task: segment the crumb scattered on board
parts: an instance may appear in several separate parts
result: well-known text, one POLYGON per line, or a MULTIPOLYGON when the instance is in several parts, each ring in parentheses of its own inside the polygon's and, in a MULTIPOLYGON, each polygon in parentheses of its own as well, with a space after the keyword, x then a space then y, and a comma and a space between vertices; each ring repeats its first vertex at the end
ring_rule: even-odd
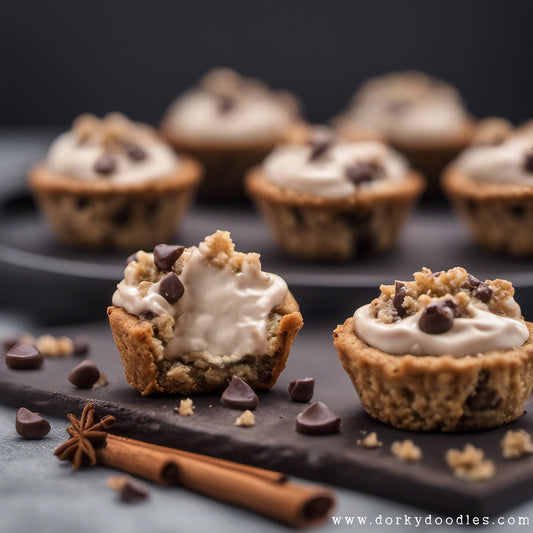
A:
POLYGON ((408 462, 412 462, 419 461, 422 457, 422 452, 420 448, 414 444, 412 440, 408 439, 403 441, 396 441, 392 443, 391 448, 391 452, 399 458, 404 461, 408 462))
POLYGON ((112 476, 108 478, 106 483, 108 487, 115 491, 120 492, 123 488, 126 481, 126 476, 112 476))
POLYGON ((356 441, 357 445, 367 448, 376 448, 382 446, 383 442, 379 441, 376 432, 372 432, 363 438, 356 441))
POLYGON ((456 477, 471 481, 484 480, 493 477, 495 472, 495 466, 492 460, 484 458, 484 450, 476 448, 471 444, 467 443, 462 450, 450 449, 446 452, 446 460, 456 477))
POLYGON ((533 453, 533 444, 531 435, 524 430, 522 429, 516 431, 508 430, 505 434, 500 444, 501 445, 503 457, 507 459, 516 458, 533 453))
POLYGON ((194 412, 195 407, 194 407, 192 399, 188 398, 184 399, 183 398, 180 402, 179 408, 174 408, 175 411, 181 416, 191 416, 195 413, 194 412))
POLYGON ((253 426, 255 423, 255 417, 251 410, 246 410, 235 420, 235 425, 245 427, 253 426))

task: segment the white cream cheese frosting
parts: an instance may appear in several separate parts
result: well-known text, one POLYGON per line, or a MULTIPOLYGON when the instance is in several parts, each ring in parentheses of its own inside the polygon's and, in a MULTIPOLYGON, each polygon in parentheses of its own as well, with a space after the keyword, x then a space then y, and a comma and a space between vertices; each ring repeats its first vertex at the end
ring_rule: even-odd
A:
POLYGON ((471 178, 479 181, 495 183, 533 186, 533 171, 527 169, 525 162, 527 153, 533 151, 533 137, 525 135, 511 135, 500 144, 494 145, 475 145, 464 151, 454 163, 459 170, 471 178))
POLYGON ((378 320, 370 314, 370 304, 357 309, 353 317, 356 334, 367 344, 392 355, 412 354, 417 355, 450 355, 456 357, 481 353, 493 350, 508 350, 522 345, 529 338, 529 331, 523 320, 520 319, 520 309, 517 305, 513 307, 517 313, 516 317, 500 316, 472 305, 467 306, 471 317, 455 318, 452 328, 443 333, 435 334, 426 333, 419 328, 419 321, 424 309, 397 322, 385 323, 378 320))
POLYGON ((274 150, 265 160, 262 167, 265 177, 279 186, 331 199, 348 197, 354 194, 359 188, 376 187, 386 186, 388 181, 396 181, 404 179, 408 168, 405 158, 380 142, 340 142, 332 144, 323 156, 316 158, 311 158, 312 148, 309 144, 303 145, 291 145, 281 146, 274 150), (349 178, 347 174, 347 167, 358 164, 378 165, 380 171, 380 179, 373 180, 356 186, 349 178))
POLYGON ((191 140, 219 143, 240 143, 244 141, 275 141, 285 133, 297 114, 297 103, 290 94, 280 91, 274 91, 258 80, 243 77, 230 69, 221 68, 208 72, 200 82, 199 87, 186 92, 173 103, 166 115, 165 122, 166 127, 191 140))
POLYGON ((119 113, 110 113, 101 120, 91 115, 83 115, 74 122, 73 129, 60 135, 52 144, 47 155, 46 164, 49 170, 56 174, 79 180, 92 181, 106 180, 115 184, 135 184, 168 176, 176 172, 180 161, 171 148, 158 137, 153 129, 148 126, 132 122, 119 113), (102 158, 110 158, 112 162, 112 170, 107 172, 98 172, 97 165, 102 158))
POLYGON ((351 107, 346 115, 346 119, 362 129, 380 134, 394 142, 403 140, 417 142, 454 139, 463 132, 468 118, 461 97, 455 89, 443 81, 434 79, 418 72, 399 72, 368 80, 355 95, 351 107))
POLYGON ((174 334, 166 346, 165 357, 172 360, 183 354, 205 352, 217 356, 231 356, 232 360, 247 355, 260 355, 268 352, 267 319, 274 308, 283 302, 288 292, 287 284, 279 276, 262 271, 259 261, 255 258, 245 259, 240 270, 236 271, 228 264, 222 266, 213 264, 206 257, 205 242, 198 247, 191 247, 183 253, 183 267, 179 278, 184 287, 184 294, 175 304, 170 304, 159 292, 159 282, 152 284, 146 292, 141 290, 132 275, 134 266, 127 266, 124 280, 120 282, 113 297, 113 305, 122 307, 130 313, 138 316, 148 312, 157 315, 169 314, 175 319, 174 334))

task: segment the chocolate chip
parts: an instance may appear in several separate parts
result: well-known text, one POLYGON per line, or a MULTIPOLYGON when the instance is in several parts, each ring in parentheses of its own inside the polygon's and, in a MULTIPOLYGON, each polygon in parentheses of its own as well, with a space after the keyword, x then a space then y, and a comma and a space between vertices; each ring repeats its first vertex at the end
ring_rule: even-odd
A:
POLYGON ((127 257, 126 262, 125 260, 126 265, 130 264, 132 262, 137 261, 137 253, 134 253, 127 257))
POLYGON ((520 218, 524 217, 526 211, 524 206, 519 204, 512 206, 510 210, 512 216, 516 218, 520 218))
POLYGON ((140 313, 139 318, 141 318, 143 320, 153 320, 151 319, 155 318, 155 314, 149 311, 144 311, 140 313))
POLYGON ((38 439, 43 437, 48 434, 51 428, 50 424, 38 413, 32 412, 25 408, 22 407, 18 409, 16 416, 16 425, 15 425, 17 433, 22 437, 26 439, 38 439))
POLYGON ((481 283, 479 287, 473 292, 473 295, 481 301, 485 303, 486 303, 491 299, 493 295, 493 291, 491 287, 487 284, 485 283, 481 283))
POLYGON ((472 395, 467 398, 466 405, 473 411, 477 411, 497 408, 501 401, 500 397, 496 390, 482 385, 478 385, 472 395))
POLYGON ((138 145, 133 143, 128 143, 125 147, 126 152, 129 158, 136 162, 144 161, 147 157, 147 153, 145 149, 138 145))
POLYGON ((463 285, 466 289, 472 290, 478 287, 481 283, 481 281, 475 277, 469 274, 468 273, 467 278, 467 279, 463 285))
POLYGON ((77 356, 82 356, 86 355, 89 351, 90 345, 89 341, 86 337, 82 336, 78 336, 73 338, 73 354, 77 356))
POLYGON ((159 293, 171 304, 175 303, 183 296, 184 292, 184 287, 178 277, 174 272, 170 272, 160 281, 159 288, 159 293))
POLYGON ((160 270, 165 271, 170 271, 172 267, 182 254, 185 248, 183 246, 173 245, 159 244, 154 247, 153 254, 154 252, 154 263, 160 270))
POLYGON ((6 335, 2 340, 2 345, 5 350, 8 350, 13 347, 13 346, 19 342, 19 337, 18 335, 10 334, 11 335, 6 335))
POLYGON ((315 379, 308 377, 305 378, 294 380, 290 382, 288 390, 291 397, 294 401, 299 402, 307 403, 312 399, 314 391, 315 379))
POLYGON ((105 175, 109 175, 115 172, 117 164, 115 157, 110 154, 103 154, 96 160, 93 167, 95 172, 99 174, 105 175))
POLYGON ((446 332, 452 328, 454 320, 454 312, 447 303, 443 301, 439 301, 428 305, 423 312, 419 320, 419 328, 423 331, 430 334, 438 334, 446 332))
POLYGON ((93 386, 97 382, 100 377, 100 372, 95 363, 90 360, 84 360, 75 367, 68 375, 68 380, 74 385, 79 388, 85 389, 93 386))
POLYGON ((120 496, 123 501, 129 503, 133 503, 138 502, 144 500, 149 497, 149 492, 145 485, 134 479, 127 477, 124 481, 120 492, 120 496))
POLYGON ((406 291, 404 283, 395 280, 395 293, 393 301, 393 305, 397 312, 399 317, 403 318, 407 316, 407 312, 403 306, 403 302, 406 295, 406 291))
POLYGON ((526 172, 533 172, 533 148, 530 148, 530 149, 526 151, 524 163, 524 168, 526 172))
POLYGON ((254 409, 258 404, 258 398, 254 391, 244 380, 234 375, 231 380, 228 386, 223 393, 221 397, 221 403, 226 407, 237 409, 254 409))
POLYGON ((230 95, 222 94, 217 94, 217 109, 219 113, 223 115, 228 113, 232 111, 236 107, 237 103, 236 99, 230 95))
POLYGON ((376 167, 370 164, 361 162, 359 163, 355 163, 350 165, 345 168, 345 175, 356 187, 364 183, 368 183, 373 181, 379 177, 378 172, 376 167))
POLYGON ((34 345, 19 343, 9 349, 6 355, 5 361, 7 366, 12 369, 22 369, 20 370, 37 369, 44 363, 44 356, 34 345))
POLYGON ((324 156, 333 145, 334 143, 334 136, 328 133, 324 134, 317 135, 310 140, 309 143, 311 150, 309 157, 309 161, 313 161, 320 158, 324 156))
POLYGON ((340 428, 341 419, 334 413, 323 403, 318 401, 309 406, 296 417, 296 430, 300 433, 311 435, 324 435, 338 432, 340 428))

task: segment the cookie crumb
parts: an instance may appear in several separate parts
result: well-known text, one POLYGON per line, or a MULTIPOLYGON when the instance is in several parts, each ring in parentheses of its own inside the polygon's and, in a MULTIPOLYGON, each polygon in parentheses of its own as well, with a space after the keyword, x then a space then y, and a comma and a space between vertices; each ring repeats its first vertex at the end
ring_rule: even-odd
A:
POLYGON ((484 451, 474 447, 471 443, 466 443, 463 450, 451 449, 447 450, 445 457, 448 464, 456 477, 472 481, 489 479, 494 476, 495 470, 495 466, 492 460, 488 459, 484 459, 484 451))
POLYGON ((376 448, 382 446, 382 442, 378 440, 376 432, 372 432, 363 438, 356 441, 357 445, 367 448, 376 448))
POLYGON ((504 437, 500 443, 503 457, 507 459, 516 458, 533 453, 533 443, 530 434, 525 431, 526 430, 521 429, 516 431, 510 430, 505 433, 504 437))
POLYGON ((126 476, 112 476, 107 479, 106 484, 109 488, 117 492, 120 492, 124 486, 126 480, 126 476))
POLYGON ((179 408, 174 408, 175 411, 181 416, 192 416, 194 413, 195 406, 193 405, 193 401, 189 398, 181 399, 179 408))
POLYGON ((74 346, 73 341, 69 337, 63 336, 57 338, 49 334, 45 334, 38 337, 34 342, 37 349, 47 357, 64 357, 73 355, 74 351, 74 346))
POLYGON ((245 427, 253 426, 255 423, 255 417, 251 410, 246 410, 235 420, 235 425, 245 427))
POLYGON ((410 462, 419 461, 422 457, 422 452, 420 448, 414 444, 412 440, 408 439, 402 441, 396 441, 392 443, 391 448, 391 452, 395 455, 402 460, 406 462, 410 462))

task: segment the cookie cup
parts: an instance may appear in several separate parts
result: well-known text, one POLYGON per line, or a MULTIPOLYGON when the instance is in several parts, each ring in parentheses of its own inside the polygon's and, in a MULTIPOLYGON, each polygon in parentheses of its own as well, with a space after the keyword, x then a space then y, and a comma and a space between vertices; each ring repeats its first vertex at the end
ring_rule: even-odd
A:
POLYGON ((243 139, 239 141, 214 141, 193 139, 178 131, 167 122, 163 122, 161 129, 161 134, 178 152, 188 154, 195 159, 201 162, 204 169, 204 179, 199 191, 200 197, 210 201, 235 201, 244 199, 243 180, 247 171, 254 166, 259 164, 274 147, 280 142, 285 143, 300 142, 309 136, 309 126, 302 122, 295 122, 280 136, 273 136, 267 139, 255 140, 243 139))
POLYGON ((243 379, 254 389, 266 389, 272 387, 285 366, 293 342, 303 323, 298 304, 289 292, 284 301, 271 312, 267 320, 267 332, 269 339, 269 348, 267 353, 258 355, 247 355, 229 363, 224 363, 224 357, 212 357, 220 354, 193 353, 182 354, 178 359, 166 360, 164 354, 166 343, 157 337, 158 321, 143 320, 120 307, 110 306, 107 311, 111 328, 124 368, 127 381, 144 396, 160 392, 186 395, 203 392, 220 391, 224 390, 233 374, 243 379))
POLYGON ((404 180, 387 183, 386 187, 362 190, 347 198, 331 199, 280 187, 266 178, 263 171, 259 166, 249 171, 245 183, 246 189, 269 225, 275 238, 283 251, 289 255, 306 260, 321 261, 346 261, 362 253, 384 252, 393 245, 414 203, 424 188, 424 179, 417 173, 411 170, 404 180))
POLYGON ((524 405, 531 393, 533 381, 533 324, 526 322, 530 335, 528 340, 521 347, 510 350, 497 350, 473 356, 455 357, 445 355, 439 356, 392 355, 370 346, 360 339, 355 332, 352 317, 334 330, 333 338, 339 357, 355 388, 366 412, 372 417, 400 429, 418 431, 462 431, 493 428, 517 419, 524 411, 524 405))
POLYGON ((81 180, 53 173, 43 164, 35 166, 29 171, 29 184, 48 222, 60 240, 68 245, 94 249, 117 249, 128 250, 148 248, 160 242, 165 242, 174 232, 177 224, 185 212, 201 179, 202 173, 201 166, 193 159, 181 156, 177 171, 172 175, 135 184, 116 184, 104 178, 97 181, 81 180))
POLYGON ((475 242, 489 251, 508 254, 512 256, 527 256, 533 254, 533 186, 487 183, 481 183, 471 179, 455 167, 449 167, 443 177, 443 186, 455 209, 469 230, 475 242))

